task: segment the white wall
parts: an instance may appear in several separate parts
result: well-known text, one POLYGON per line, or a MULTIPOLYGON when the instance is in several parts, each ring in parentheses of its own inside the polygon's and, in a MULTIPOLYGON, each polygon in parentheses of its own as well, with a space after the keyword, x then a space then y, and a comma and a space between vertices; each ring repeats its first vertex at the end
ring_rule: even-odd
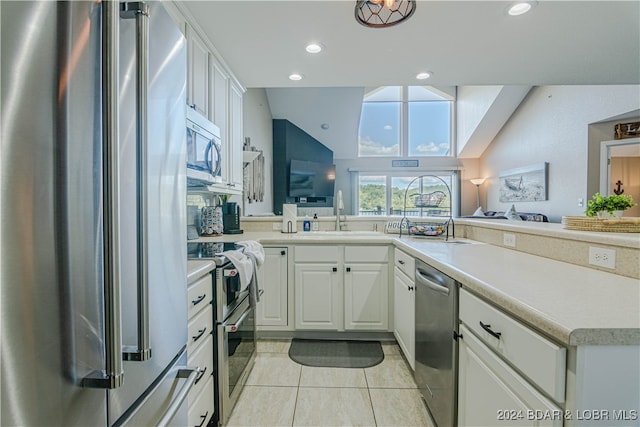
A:
POLYGON ((516 210, 523 212, 539 212, 547 215, 554 222, 560 222, 562 215, 583 215, 584 207, 578 207, 578 198, 587 199, 587 186, 589 125, 640 108, 639 85, 609 85, 605 86, 545 86, 533 88, 481 157, 480 174, 489 179, 483 185, 487 192, 487 210, 504 211, 512 204, 499 202, 498 178, 500 171, 543 162, 549 162, 548 201, 516 203, 516 210))
POLYGON ((245 199, 243 215, 252 215, 273 213, 273 181, 272 177, 273 161, 273 141, 272 118, 270 109, 265 89, 248 89, 244 95, 243 100, 243 111, 244 115, 243 120, 244 125, 243 130, 244 137, 249 137, 251 140, 251 145, 262 151, 265 158, 265 188, 263 201, 249 203, 245 199))

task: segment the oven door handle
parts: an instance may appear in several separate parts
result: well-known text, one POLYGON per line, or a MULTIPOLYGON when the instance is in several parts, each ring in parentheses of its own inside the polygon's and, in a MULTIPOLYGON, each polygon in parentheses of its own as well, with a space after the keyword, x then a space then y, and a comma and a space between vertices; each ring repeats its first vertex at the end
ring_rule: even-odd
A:
POLYGON ((225 332, 237 332, 238 329, 242 324, 252 309, 251 307, 248 307, 243 313, 236 323, 232 324, 227 324, 225 321, 222 325, 224 328, 225 332))

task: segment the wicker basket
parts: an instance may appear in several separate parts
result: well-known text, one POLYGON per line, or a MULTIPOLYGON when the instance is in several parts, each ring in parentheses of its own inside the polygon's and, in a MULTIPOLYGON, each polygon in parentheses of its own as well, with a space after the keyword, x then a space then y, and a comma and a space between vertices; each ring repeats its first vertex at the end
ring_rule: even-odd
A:
POLYGON ((447 230, 448 226, 448 222, 408 222, 408 231, 409 235, 416 236, 425 236, 434 237, 443 235, 447 230))
POLYGON ((440 191, 434 191, 436 192, 429 193, 419 194, 415 196, 414 203, 416 207, 423 208, 434 208, 439 207, 440 203, 443 201, 446 196, 444 192, 440 191))
POLYGON ((566 229, 575 230, 601 232, 639 233, 640 233, 640 217, 627 217, 616 219, 603 219, 594 217, 578 216, 562 216, 562 223, 566 229))

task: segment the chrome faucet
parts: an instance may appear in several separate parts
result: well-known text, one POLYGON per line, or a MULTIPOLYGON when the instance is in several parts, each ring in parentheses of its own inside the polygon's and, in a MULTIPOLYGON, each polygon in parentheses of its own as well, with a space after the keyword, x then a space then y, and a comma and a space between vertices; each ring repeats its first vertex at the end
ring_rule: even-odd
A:
MULTIPOLYGON (((344 206, 342 196, 342 191, 338 190, 337 194, 336 203, 336 221, 335 230, 340 232, 345 224, 341 220, 341 213, 344 209, 344 206)), ((346 216, 345 218, 345 223, 346 221, 346 216)))
POLYGON ((337 208, 336 211, 336 231, 342 231, 342 229, 346 224, 346 215, 344 220, 341 220, 341 216, 344 216, 339 213, 343 210, 339 208, 337 208))

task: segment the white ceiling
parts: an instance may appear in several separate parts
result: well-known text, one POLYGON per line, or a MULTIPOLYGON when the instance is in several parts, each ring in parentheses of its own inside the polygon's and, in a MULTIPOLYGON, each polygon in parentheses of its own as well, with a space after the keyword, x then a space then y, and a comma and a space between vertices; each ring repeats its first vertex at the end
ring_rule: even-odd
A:
MULTIPOLYGON (((365 88, 388 85, 429 85, 441 88, 470 85, 640 84, 640 1, 570 1, 540 0, 529 14, 518 17, 507 16, 506 9, 513 1, 442 1, 418 0, 416 12, 408 21, 390 28, 365 28, 354 20, 355 0, 239 0, 179 1, 239 80, 246 88, 266 88, 272 116, 289 120, 334 151, 334 157, 346 159, 357 157, 357 138, 362 98, 365 88), (305 45, 311 41, 323 43, 325 50, 313 56, 305 51, 305 45), (434 74, 429 80, 415 80, 416 73, 426 70, 434 74), (299 82, 289 81, 288 76, 295 71, 305 77, 299 82), (322 123, 327 123, 330 129, 321 129, 322 123)), ((511 109, 487 125, 497 132, 511 114, 511 109)))
POLYGON ((601 84, 640 84, 640 1, 568 1, 540 0, 530 13, 517 17, 510 17, 504 12, 511 1, 440 1, 418 0, 416 12, 408 21, 390 28, 365 28, 354 20, 355 0, 295 0, 283 1, 216 0, 183 2, 240 81, 247 87, 307 87, 368 86, 416 84, 415 74, 427 70, 434 72, 427 84, 438 86, 449 85, 486 85, 601 84), (303 49, 311 41, 323 43, 326 49, 315 57, 303 49), (302 73, 305 78, 297 83, 287 79, 292 72, 302 73))

